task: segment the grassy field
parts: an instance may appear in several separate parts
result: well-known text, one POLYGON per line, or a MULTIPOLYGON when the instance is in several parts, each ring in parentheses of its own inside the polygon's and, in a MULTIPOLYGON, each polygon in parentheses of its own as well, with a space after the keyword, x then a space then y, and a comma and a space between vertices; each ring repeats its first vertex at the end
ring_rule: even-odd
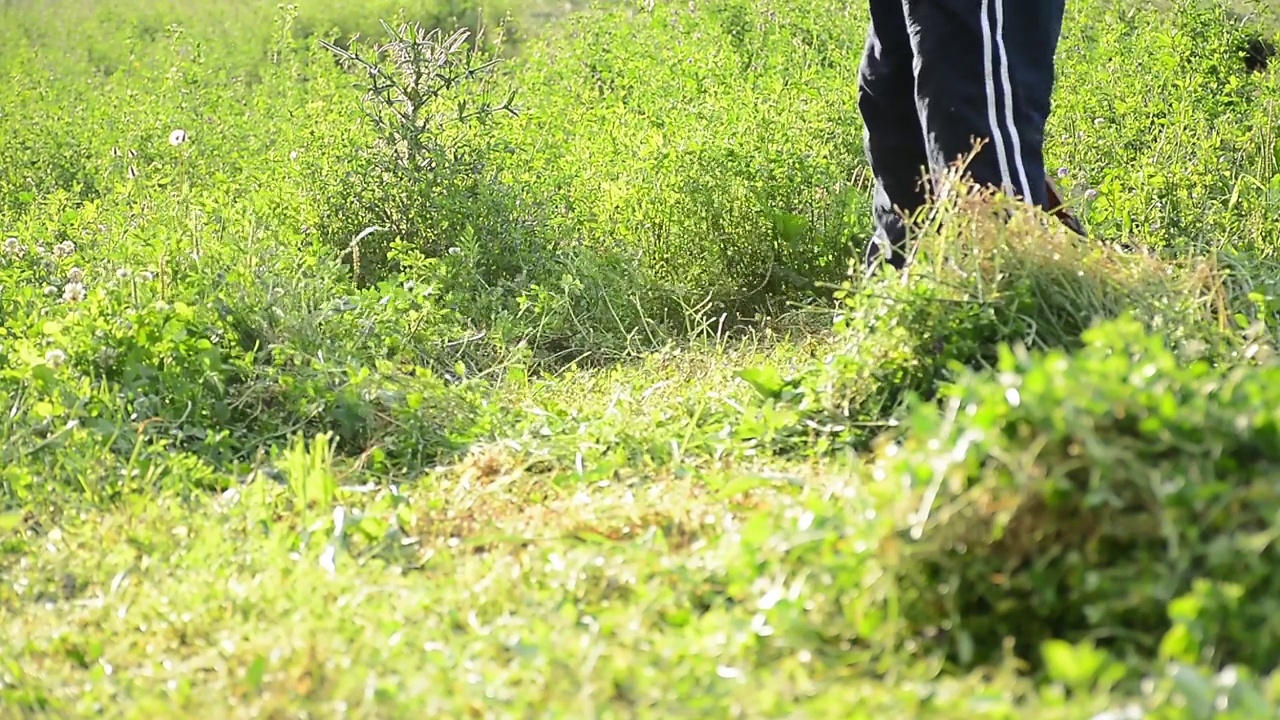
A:
POLYGON ((721 0, 577 3, 455 0, 115 2, 1 0, 0 21, 0 717, 206 718, 1013 718, 1206 720, 1280 718, 1280 105, 1276 73, 1248 71, 1242 49, 1277 26, 1266 6, 1250 17, 1211 1, 1070 0, 1047 154, 1097 239, 1086 244, 1020 207, 1006 226, 978 196, 939 206, 910 275, 850 280, 871 226, 856 82, 868 13, 861 0, 721 0))

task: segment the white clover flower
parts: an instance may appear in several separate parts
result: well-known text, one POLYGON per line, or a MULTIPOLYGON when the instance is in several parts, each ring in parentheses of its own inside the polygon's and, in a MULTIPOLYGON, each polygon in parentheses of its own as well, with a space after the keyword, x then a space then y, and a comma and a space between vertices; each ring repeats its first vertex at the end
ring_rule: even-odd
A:
POLYGON ((121 279, 127 279, 131 276, 131 272, 129 268, 121 267, 116 272, 117 277, 121 279))
POLYGON ((78 302, 84 299, 86 294, 84 285, 78 282, 70 282, 64 287, 63 298, 65 301, 73 303, 78 302))
POLYGON ((1090 201, 1094 201, 1099 197, 1099 193, 1097 189, 1090 188, 1085 192, 1085 196, 1086 200, 1090 201))
POLYGON ((173 146, 178 146, 184 143, 188 140, 188 135, 186 131, 182 129, 174 129, 169 136, 169 143, 173 146))
POLYGON ((74 283, 82 283, 84 279, 84 271, 79 267, 73 267, 68 274, 68 281, 74 283))
POLYGON ((52 255, 53 254, 55 258, 62 259, 69 257, 75 253, 76 247, 74 243, 69 240, 54 246, 52 255))
POLYGON ((67 359, 66 353, 60 349, 51 349, 45 355, 45 362, 50 366, 56 368, 62 365, 67 359))
POLYGON ((5 240, 3 247, 3 251, 5 255, 16 256, 20 257, 25 253, 25 249, 16 237, 10 237, 5 240))
POLYGON ((44 295, 50 297, 54 296, 58 293, 58 289, 53 286, 46 286, 43 290, 44 295))

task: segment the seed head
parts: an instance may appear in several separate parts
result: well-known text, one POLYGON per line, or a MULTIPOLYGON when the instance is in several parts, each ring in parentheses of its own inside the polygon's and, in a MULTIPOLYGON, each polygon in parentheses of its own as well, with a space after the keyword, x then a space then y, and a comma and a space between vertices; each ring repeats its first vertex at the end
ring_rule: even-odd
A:
POLYGON ((74 303, 82 301, 85 297, 86 293, 84 285, 78 282, 70 282, 64 287, 63 296, 64 301, 74 303))

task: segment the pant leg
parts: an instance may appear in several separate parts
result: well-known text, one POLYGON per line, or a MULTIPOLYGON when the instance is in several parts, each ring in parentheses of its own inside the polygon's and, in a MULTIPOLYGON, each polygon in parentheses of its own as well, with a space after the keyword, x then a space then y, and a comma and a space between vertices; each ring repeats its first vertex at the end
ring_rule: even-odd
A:
POLYGON ((903 215, 912 213, 926 201, 920 184, 929 164, 915 99, 914 57, 902 0, 870 0, 871 22, 860 73, 858 105, 864 124, 864 139, 867 157, 875 179, 873 210, 876 232, 867 249, 866 263, 874 266, 882 259, 900 269, 905 263, 907 228, 903 215))
POLYGON ((902 0, 916 63, 916 92, 930 166, 936 174, 972 151, 977 137, 986 143, 966 168, 974 181, 1004 189, 1008 193, 1045 208, 1049 201, 1044 172, 1043 143, 1055 79, 1054 59, 1061 30, 1065 0, 902 0))

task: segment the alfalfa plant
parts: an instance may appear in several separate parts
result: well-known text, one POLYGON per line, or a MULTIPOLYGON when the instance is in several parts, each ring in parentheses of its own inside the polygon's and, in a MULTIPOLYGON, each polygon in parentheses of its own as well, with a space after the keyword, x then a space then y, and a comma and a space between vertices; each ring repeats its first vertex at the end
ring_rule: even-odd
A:
MULTIPOLYGON (((356 190, 360 203, 373 217, 373 229, 385 231, 391 238, 369 260, 378 265, 386 248, 399 240, 428 257, 440 257, 465 230, 459 223, 478 208, 467 207, 486 166, 486 157, 492 143, 483 132, 486 120, 501 113, 516 115, 514 90, 499 91, 495 80, 498 58, 487 58, 470 42, 471 32, 463 27, 447 36, 439 28, 429 30, 414 22, 395 28, 384 21, 380 22, 391 40, 374 47, 368 57, 361 55, 353 42, 350 50, 321 39, 320 44, 337 55, 344 68, 368 79, 358 86, 364 91, 360 103, 363 114, 371 121, 376 139, 369 153, 367 184, 356 190)), ((367 230, 348 246, 357 278, 360 274, 361 251, 371 249, 362 241, 371 234, 367 230)))

